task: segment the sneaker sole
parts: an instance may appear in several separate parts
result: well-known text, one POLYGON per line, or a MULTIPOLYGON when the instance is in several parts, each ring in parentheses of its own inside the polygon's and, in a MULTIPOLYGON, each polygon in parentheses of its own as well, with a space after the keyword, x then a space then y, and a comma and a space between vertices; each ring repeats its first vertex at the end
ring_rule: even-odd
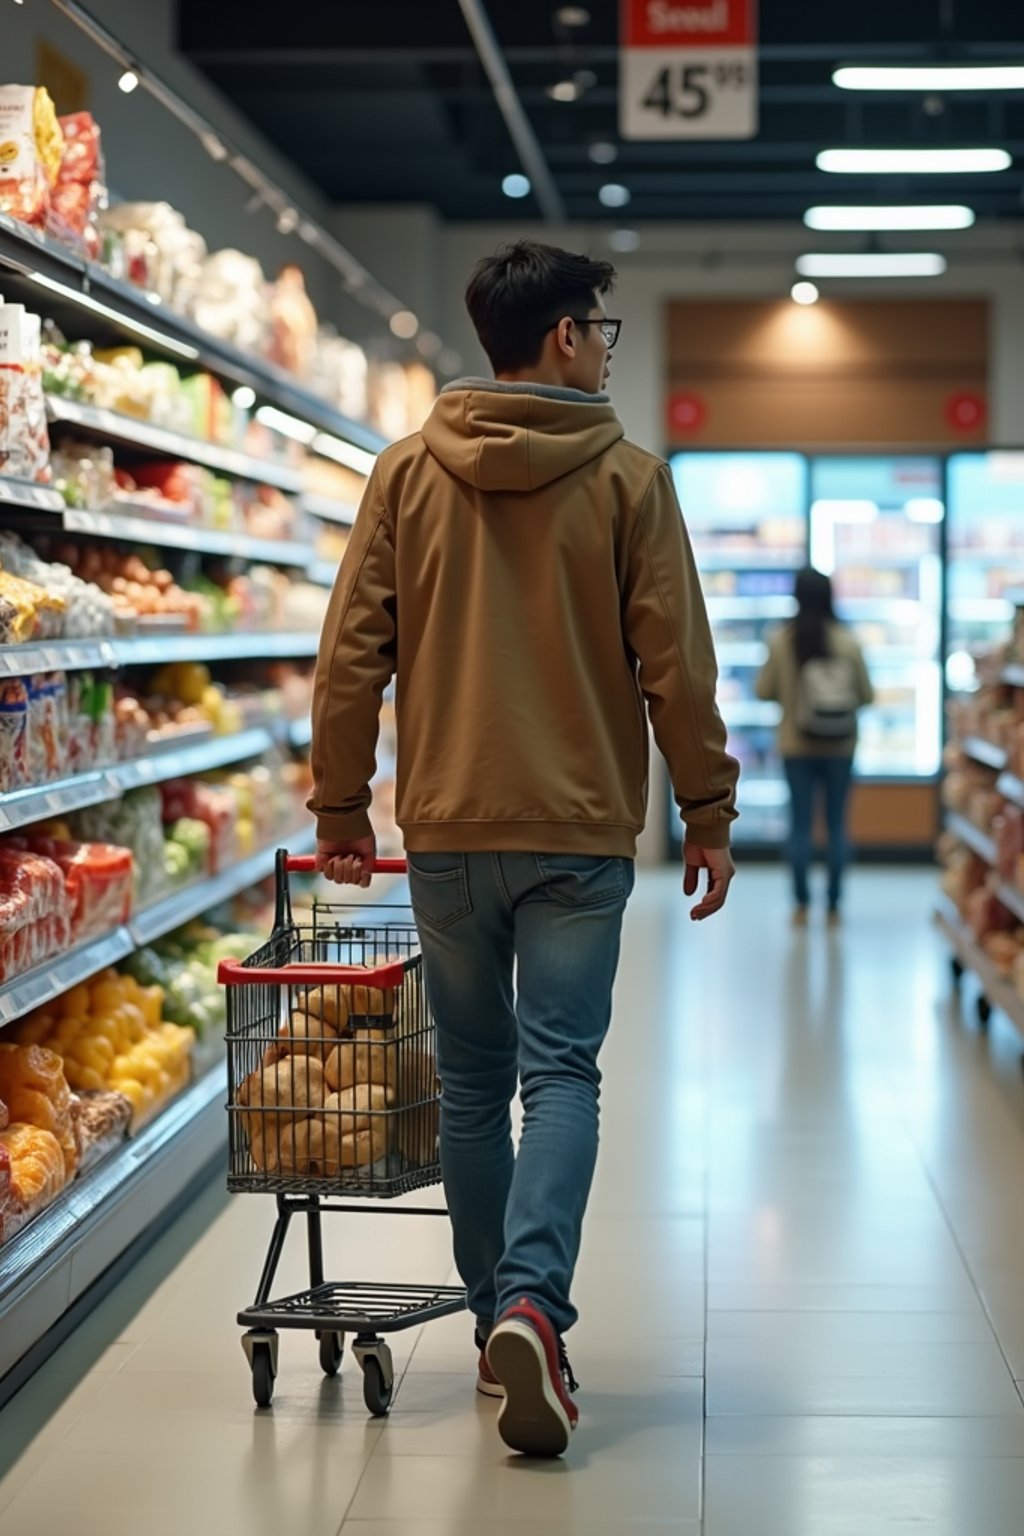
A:
POLYGON ((493 1399, 501 1399, 505 1397, 505 1390, 500 1382, 490 1382, 486 1380, 481 1376, 478 1376, 476 1390, 480 1394, 493 1399))
POLYGON ((487 1348, 488 1362, 505 1390, 505 1401, 498 1418, 498 1430, 505 1444, 511 1449, 530 1456, 558 1457, 567 1449, 573 1426, 552 1385, 543 1342, 531 1325, 513 1320, 501 1325, 492 1335, 487 1348))

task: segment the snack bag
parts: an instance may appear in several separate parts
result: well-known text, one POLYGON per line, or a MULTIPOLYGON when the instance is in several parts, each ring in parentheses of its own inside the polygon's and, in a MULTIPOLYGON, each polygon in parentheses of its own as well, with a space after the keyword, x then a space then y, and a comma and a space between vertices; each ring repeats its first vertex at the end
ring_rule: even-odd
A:
POLYGON ((7 85, 0 87, 0 211, 39 229, 44 227, 63 152, 63 139, 52 100, 45 89, 29 86, 7 85))
POLYGON ((81 112, 58 119, 63 135, 63 154, 52 198, 54 233, 83 248, 90 259, 98 259, 100 246, 97 224, 98 211, 106 205, 105 170, 101 151, 100 128, 90 112, 81 112))

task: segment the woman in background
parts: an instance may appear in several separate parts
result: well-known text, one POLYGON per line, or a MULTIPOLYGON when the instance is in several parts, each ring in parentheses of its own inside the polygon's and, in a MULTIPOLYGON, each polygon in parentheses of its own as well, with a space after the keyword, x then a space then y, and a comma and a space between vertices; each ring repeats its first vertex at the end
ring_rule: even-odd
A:
POLYGON ((791 824, 789 851, 795 898, 794 924, 806 927, 810 902, 809 875, 811 861, 816 787, 823 793, 827 828, 828 908, 830 925, 839 924, 844 870, 848 861, 846 811, 856 746, 858 709, 873 702, 874 693, 859 644, 834 614, 830 577, 808 568, 796 578, 795 592, 798 608, 796 619, 773 636, 766 662, 757 678, 758 697, 782 704, 779 744, 790 792, 791 824))

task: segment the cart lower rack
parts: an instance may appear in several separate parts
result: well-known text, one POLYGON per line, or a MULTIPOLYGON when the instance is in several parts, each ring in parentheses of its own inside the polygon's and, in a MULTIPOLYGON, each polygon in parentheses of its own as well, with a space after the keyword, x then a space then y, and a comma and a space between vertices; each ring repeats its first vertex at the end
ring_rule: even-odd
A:
MULTIPOLYGON (((428 1011, 414 923, 408 908, 376 909, 317 903, 307 914, 293 912, 288 872, 312 872, 313 859, 277 856, 277 899, 274 929, 269 941, 242 963, 223 962, 219 978, 228 990, 229 1188, 236 1192, 274 1194, 278 1214, 253 1306, 238 1313, 257 1406, 270 1407, 278 1368, 278 1329, 305 1329, 316 1333, 321 1367, 330 1376, 338 1374, 348 1333, 362 1373, 366 1406, 374 1416, 388 1413, 394 1389, 393 1360, 384 1336, 466 1309, 465 1290, 447 1286, 325 1280, 321 1213, 360 1213, 368 1204, 340 1203, 337 1197, 385 1201, 440 1182, 438 1146, 439 1091, 435 1063, 435 1025, 428 1011), (293 1216, 306 1216, 309 1289, 279 1298, 270 1297, 293 1216)), ((446 1217, 443 1208, 393 1206, 394 1215, 446 1217)), ((404 873, 404 860, 376 863, 375 872, 404 873)))

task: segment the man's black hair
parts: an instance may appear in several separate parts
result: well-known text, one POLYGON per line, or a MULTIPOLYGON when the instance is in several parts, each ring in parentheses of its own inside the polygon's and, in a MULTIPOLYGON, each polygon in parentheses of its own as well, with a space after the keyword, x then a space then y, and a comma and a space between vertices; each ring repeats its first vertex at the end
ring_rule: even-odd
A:
POLYGON ((587 318, 598 296, 607 293, 615 283, 616 271, 608 261, 596 260, 549 245, 525 239, 503 247, 478 263, 467 287, 466 304, 481 343, 496 374, 516 372, 538 361, 546 332, 563 317, 587 318))

